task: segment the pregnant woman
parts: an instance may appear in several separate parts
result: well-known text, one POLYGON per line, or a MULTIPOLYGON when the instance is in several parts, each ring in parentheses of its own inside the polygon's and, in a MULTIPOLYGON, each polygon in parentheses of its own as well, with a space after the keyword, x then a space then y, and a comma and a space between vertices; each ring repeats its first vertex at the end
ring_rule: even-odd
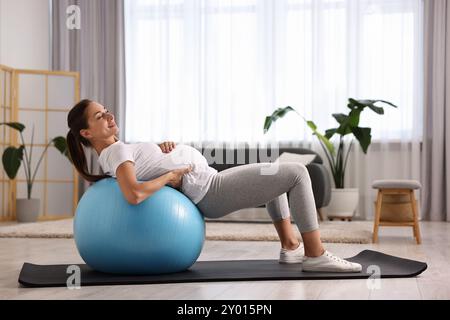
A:
POLYGON ((321 241, 314 199, 309 175, 305 165, 297 163, 279 163, 276 171, 269 174, 264 174, 268 167, 268 163, 257 163, 239 166, 219 172, 208 165, 207 161, 199 151, 187 145, 176 145, 172 142, 157 144, 148 142, 127 144, 117 139, 118 128, 111 113, 101 104, 86 99, 73 106, 68 115, 68 125, 70 129, 67 135, 67 140, 70 154, 77 171, 87 180, 93 182, 109 177, 115 177, 126 200, 135 206, 166 185, 176 188, 192 200, 206 218, 219 218, 240 209, 256 207, 265 204, 280 238, 281 246, 279 263, 302 263, 302 271, 327 272, 360 272, 362 268, 360 264, 350 262, 336 256, 324 249, 321 241), (83 147, 92 147, 99 156, 98 161, 105 175, 93 175, 89 173, 83 147), (291 212, 303 239, 303 247, 299 242, 291 227, 291 212), (289 209, 287 194, 289 194, 289 209))

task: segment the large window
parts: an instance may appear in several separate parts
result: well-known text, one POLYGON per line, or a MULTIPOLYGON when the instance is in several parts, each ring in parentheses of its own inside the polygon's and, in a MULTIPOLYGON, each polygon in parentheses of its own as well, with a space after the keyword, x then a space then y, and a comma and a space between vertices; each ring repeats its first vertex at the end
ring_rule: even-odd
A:
POLYGON ((125 137, 126 141, 160 141, 166 139, 195 142, 206 141, 246 142, 307 140, 314 138, 299 116, 292 114, 280 121, 268 135, 264 135, 262 128, 265 117, 279 107, 292 106, 308 119, 314 120, 322 131, 336 125, 331 113, 347 112, 347 99, 351 97, 389 100, 398 105, 399 109, 386 108, 386 115, 380 116, 366 111, 361 120, 362 124, 373 128, 373 139, 420 139, 422 127, 422 0, 156 0, 126 0, 125 8, 127 91, 126 130, 125 137))

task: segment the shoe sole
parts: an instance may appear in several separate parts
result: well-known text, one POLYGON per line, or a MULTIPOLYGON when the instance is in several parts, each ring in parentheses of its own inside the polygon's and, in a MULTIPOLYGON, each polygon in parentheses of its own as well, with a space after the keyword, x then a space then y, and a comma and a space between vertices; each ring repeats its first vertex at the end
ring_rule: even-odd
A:
POLYGON ((302 261, 298 262, 300 261, 279 261, 280 264, 301 264, 304 262, 302 261))
POLYGON ((325 272, 342 273, 359 273, 363 270, 344 270, 328 269, 324 269, 318 270, 320 269, 312 270, 305 269, 303 267, 302 271, 307 272, 325 272))
POLYGON ((282 264, 302 264, 304 260, 305 259, 299 260, 281 260, 280 258, 279 263, 282 264))

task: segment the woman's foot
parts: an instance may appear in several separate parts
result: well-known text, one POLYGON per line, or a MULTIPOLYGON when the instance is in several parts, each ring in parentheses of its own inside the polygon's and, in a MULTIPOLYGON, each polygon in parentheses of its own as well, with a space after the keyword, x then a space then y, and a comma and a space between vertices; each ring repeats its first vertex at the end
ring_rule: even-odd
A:
POLYGON ((325 250, 321 256, 315 257, 309 257, 305 256, 302 267, 303 271, 310 272, 361 272, 362 268, 360 264, 347 261, 330 253, 329 251, 325 250))
POLYGON ((280 253, 279 263, 286 264, 291 264, 302 263, 304 258, 304 249, 302 244, 299 244, 298 247, 292 250, 284 249, 286 248, 281 248, 280 253))

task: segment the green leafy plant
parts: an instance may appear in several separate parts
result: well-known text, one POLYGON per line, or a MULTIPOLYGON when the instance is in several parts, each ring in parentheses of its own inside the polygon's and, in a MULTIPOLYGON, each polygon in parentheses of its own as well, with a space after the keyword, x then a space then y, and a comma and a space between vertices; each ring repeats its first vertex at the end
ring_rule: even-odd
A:
POLYGON ((308 121, 293 108, 289 106, 275 110, 271 116, 266 117, 264 125, 264 134, 266 134, 275 122, 290 112, 295 112, 300 115, 317 138, 327 157, 333 176, 336 188, 344 188, 344 178, 349 154, 353 144, 353 138, 351 141, 346 153, 344 151, 344 137, 351 134, 357 139, 365 155, 371 142, 371 128, 367 128, 359 127, 360 117, 362 111, 367 108, 380 115, 384 115, 384 109, 374 105, 379 102, 398 108, 397 106, 389 102, 382 100, 358 100, 350 98, 347 106, 350 110, 348 115, 340 113, 333 115, 339 125, 338 127, 326 130, 324 134, 320 133, 317 127, 313 121, 308 121), (335 135, 339 135, 339 142, 337 150, 330 140, 335 135))
POLYGON ((16 176, 22 162, 24 163, 24 168, 27 184, 27 198, 30 199, 33 185, 39 167, 48 148, 52 145, 71 161, 71 159, 68 151, 66 139, 64 137, 60 136, 53 138, 45 147, 37 163, 34 171, 32 171, 31 166, 33 148, 34 130, 34 125, 33 127, 30 146, 29 155, 25 144, 22 132, 24 131, 25 127, 22 123, 16 122, 2 122, 0 125, 5 125, 18 131, 19 131, 22 144, 18 147, 10 146, 5 149, 2 156, 2 161, 4 169, 10 179, 15 179, 16 176))

